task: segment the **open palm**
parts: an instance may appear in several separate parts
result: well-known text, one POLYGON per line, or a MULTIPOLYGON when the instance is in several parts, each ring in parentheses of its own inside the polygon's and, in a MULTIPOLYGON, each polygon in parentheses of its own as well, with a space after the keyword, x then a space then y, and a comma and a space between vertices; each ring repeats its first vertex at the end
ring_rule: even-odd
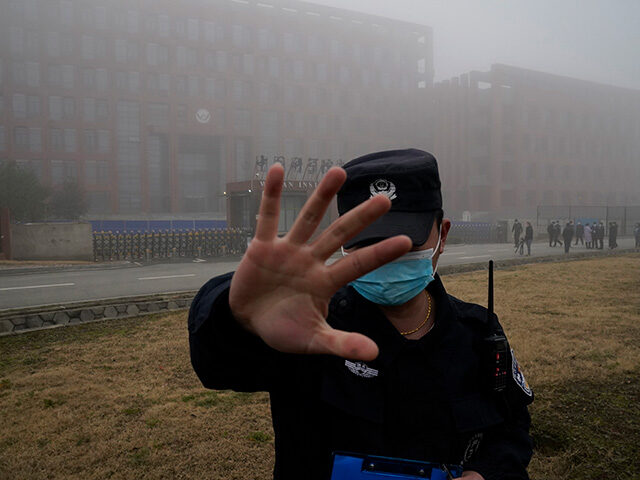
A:
POLYGON ((380 195, 372 198, 337 219, 313 241, 308 243, 323 217, 331 201, 346 179, 346 172, 339 168, 331 168, 304 206, 290 231, 282 238, 278 237, 278 220, 284 171, 281 165, 275 164, 268 172, 260 208, 255 237, 250 244, 232 280, 229 297, 229 303, 234 317, 249 330, 259 336, 271 347, 284 352, 299 353, 333 354, 352 359, 371 360, 377 356, 378 350, 374 342, 363 335, 332 329, 326 321, 330 299, 337 290, 351 281, 407 252, 411 247, 411 240, 404 236, 394 237, 358 250, 330 265, 326 265, 327 259, 343 244, 385 213, 390 207, 390 199, 380 195))

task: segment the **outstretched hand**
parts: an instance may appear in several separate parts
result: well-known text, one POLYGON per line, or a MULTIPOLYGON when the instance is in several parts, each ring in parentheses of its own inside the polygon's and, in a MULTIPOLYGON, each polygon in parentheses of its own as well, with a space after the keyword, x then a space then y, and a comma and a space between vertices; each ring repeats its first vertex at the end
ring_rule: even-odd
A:
POLYGON ((337 219, 312 242, 308 242, 321 221, 331 201, 346 179, 346 172, 340 168, 333 168, 329 170, 302 209, 291 230, 281 239, 277 235, 284 170, 279 163, 269 168, 261 201, 255 237, 251 242, 232 280, 229 295, 230 308, 237 321, 264 340, 271 347, 283 352, 313 354, 332 354, 352 359, 371 360, 377 356, 378 348, 372 340, 362 334, 345 332, 331 328, 326 321, 330 299, 337 290, 351 281, 406 253, 411 247, 411 240, 405 236, 397 236, 358 250, 330 265, 326 265, 327 259, 343 244, 389 210, 391 203, 385 196, 377 195, 337 219))

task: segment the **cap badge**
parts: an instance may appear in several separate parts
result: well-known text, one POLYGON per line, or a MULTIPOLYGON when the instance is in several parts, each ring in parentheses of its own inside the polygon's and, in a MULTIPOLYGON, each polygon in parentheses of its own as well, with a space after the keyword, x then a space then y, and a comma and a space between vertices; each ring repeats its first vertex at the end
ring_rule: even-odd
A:
POLYGON ((383 195, 387 197, 391 200, 393 200, 398 197, 395 193, 396 189, 395 185, 391 182, 385 179, 379 179, 370 184, 370 188, 371 198, 377 195, 383 195))

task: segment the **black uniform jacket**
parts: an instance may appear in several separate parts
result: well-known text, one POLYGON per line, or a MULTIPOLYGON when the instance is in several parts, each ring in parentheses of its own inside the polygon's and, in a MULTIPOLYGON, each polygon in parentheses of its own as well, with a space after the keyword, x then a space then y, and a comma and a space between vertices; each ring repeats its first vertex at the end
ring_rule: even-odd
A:
POLYGON ((274 479, 329 479, 332 451, 344 451, 447 463, 464 463, 465 470, 476 470, 487 479, 527 479, 526 469, 532 453, 529 429, 530 419, 526 405, 533 401, 533 395, 517 367, 519 383, 513 380, 510 370, 507 393, 494 393, 482 366, 486 359, 482 339, 487 336, 487 312, 482 306, 463 302, 447 294, 438 276, 427 288, 435 299, 436 317, 434 328, 419 340, 407 340, 389 322, 376 305, 363 298, 350 286, 335 293, 330 305, 328 321, 334 328, 364 333, 377 343, 381 354, 373 361, 365 363, 332 356, 285 354, 270 348, 259 338, 247 332, 234 320, 228 305, 228 292, 232 273, 211 279, 203 286, 193 301, 188 323, 192 365, 205 388, 243 391, 268 391, 270 395, 276 454, 274 479))

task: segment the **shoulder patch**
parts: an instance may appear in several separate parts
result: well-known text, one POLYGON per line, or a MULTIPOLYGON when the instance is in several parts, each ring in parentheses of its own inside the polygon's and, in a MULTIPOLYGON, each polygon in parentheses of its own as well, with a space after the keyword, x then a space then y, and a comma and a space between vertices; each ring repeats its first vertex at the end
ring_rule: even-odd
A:
POLYGON ((512 370, 513 378, 516 383, 523 391, 527 396, 532 397, 532 391, 528 384, 520 367, 516 359, 513 349, 511 349, 512 365, 512 370))

